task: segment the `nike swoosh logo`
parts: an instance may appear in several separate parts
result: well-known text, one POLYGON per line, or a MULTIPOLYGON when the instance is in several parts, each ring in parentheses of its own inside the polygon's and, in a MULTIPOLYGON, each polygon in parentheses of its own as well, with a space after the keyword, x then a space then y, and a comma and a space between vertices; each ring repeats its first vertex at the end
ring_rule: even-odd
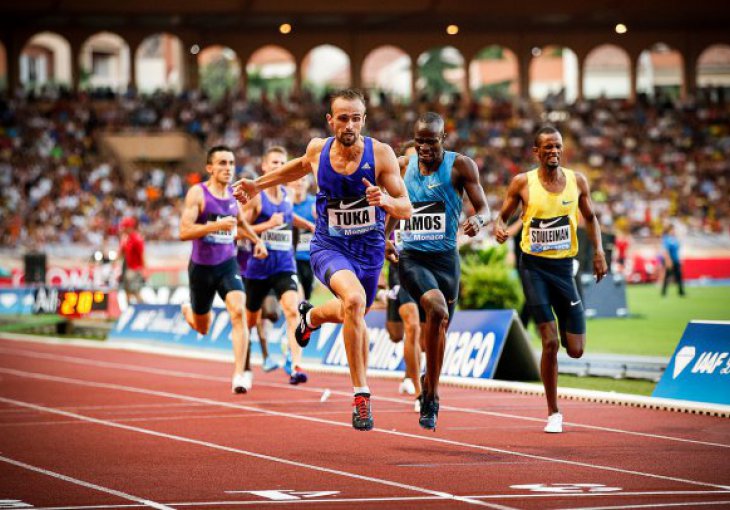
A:
POLYGON ((575 306, 581 302, 580 298, 578 301, 574 302, 572 301, 570 302, 571 306, 575 306))
POLYGON ((340 209, 347 209, 351 208, 357 204, 363 201, 363 198, 355 200, 355 201, 348 204, 345 204, 344 201, 341 201, 340 204, 340 209))
POLYGON ((574 201, 568 201, 562 200, 562 205, 568 205, 572 203, 574 201))
POLYGON ((549 222, 545 222, 541 221, 539 223, 539 227, 544 229, 560 221, 561 217, 556 219, 549 222))
POLYGON ((428 190, 429 189, 433 189, 437 187, 441 186, 442 183, 434 183, 436 184, 431 184, 427 185, 428 190))
POLYGON ((429 205, 423 206, 413 210, 412 213, 415 214, 428 208, 432 206, 434 204, 427 204, 429 205))

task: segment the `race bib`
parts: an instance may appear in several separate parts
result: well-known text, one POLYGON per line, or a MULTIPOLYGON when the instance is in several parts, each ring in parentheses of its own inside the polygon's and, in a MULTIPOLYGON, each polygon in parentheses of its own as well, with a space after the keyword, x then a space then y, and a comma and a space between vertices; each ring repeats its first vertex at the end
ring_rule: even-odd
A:
POLYGON ((441 240, 445 239, 446 223, 445 205, 443 201, 429 201, 425 202, 413 202, 412 218, 401 220, 400 225, 402 242, 412 242, 441 240))
MULTIPOLYGON (((223 230, 210 233, 203 237, 203 242, 210 244, 230 244, 235 243, 237 232, 237 226, 235 226, 231 231, 227 231, 223 230)), ((227 216, 214 216, 214 219, 208 221, 208 223, 212 223, 222 218, 229 217, 227 216)))
POLYGON ((306 231, 300 230, 296 247, 296 252, 310 252, 310 247, 311 241, 313 237, 313 233, 306 231))
POLYGON ((267 250, 282 251, 288 251, 292 249, 293 245, 293 232, 289 225, 283 225, 266 231, 260 236, 265 243, 267 250))
POLYGON ((348 236, 359 235, 370 231, 376 229, 376 215, 375 206, 369 206, 366 197, 349 197, 351 198, 333 199, 329 199, 327 205, 329 235, 334 236, 348 236))
POLYGON ((540 253, 548 251, 557 251, 570 249, 572 244, 570 223, 568 216, 560 216, 552 218, 533 218, 529 227, 529 232, 530 249, 532 253, 540 253))

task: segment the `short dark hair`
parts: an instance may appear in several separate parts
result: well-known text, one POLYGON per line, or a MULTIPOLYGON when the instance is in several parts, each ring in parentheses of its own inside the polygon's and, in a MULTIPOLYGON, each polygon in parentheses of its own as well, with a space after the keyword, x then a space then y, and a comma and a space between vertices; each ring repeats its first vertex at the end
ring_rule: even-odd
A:
POLYGON ((540 140, 539 139, 541 135, 548 134, 560 134, 559 130, 553 126, 549 125, 546 125, 539 128, 535 134, 534 139, 534 147, 539 147, 540 140))
POLYGON ((207 151, 206 160, 206 164, 212 164, 212 157, 214 153, 219 152, 229 152, 233 153, 233 150, 229 147, 225 145, 217 145, 212 147, 207 151))
POLYGON ((443 118, 440 114, 430 111, 420 114, 415 124, 423 124, 428 125, 433 124, 437 124, 440 126, 440 130, 443 130, 445 123, 443 118))
POLYGON ((347 100, 357 100, 361 101, 364 106, 366 106, 366 101, 364 95, 360 90, 351 88, 347 88, 343 89, 339 89, 334 91, 329 94, 330 114, 332 111, 332 105, 336 99, 341 98, 347 100))

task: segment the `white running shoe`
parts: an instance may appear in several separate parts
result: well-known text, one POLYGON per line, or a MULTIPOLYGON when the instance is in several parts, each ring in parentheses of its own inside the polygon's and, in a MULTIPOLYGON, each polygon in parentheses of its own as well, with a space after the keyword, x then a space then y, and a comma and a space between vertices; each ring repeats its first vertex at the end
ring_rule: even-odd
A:
POLYGON ((544 429, 545 433, 562 433, 563 429, 562 427, 563 417, 561 413, 557 412, 552 414, 548 417, 547 423, 544 429))
POLYGON ((232 392, 237 394, 241 394, 245 393, 249 390, 246 385, 246 380, 244 374, 240 373, 236 373, 233 377, 232 382, 232 392))
POLYGON ((415 395, 416 393, 415 387, 412 379, 408 378, 404 378, 402 382, 400 383, 399 388, 399 394, 415 395))
POLYGON ((244 371, 243 374, 243 385, 246 390, 246 391, 250 391, 252 387, 253 383, 253 372, 249 370, 250 371, 244 371))

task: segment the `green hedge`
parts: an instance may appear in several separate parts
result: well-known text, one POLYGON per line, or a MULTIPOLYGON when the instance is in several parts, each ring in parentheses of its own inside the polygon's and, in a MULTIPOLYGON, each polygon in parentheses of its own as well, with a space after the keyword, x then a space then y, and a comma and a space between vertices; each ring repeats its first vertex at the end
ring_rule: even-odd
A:
POLYGON ((507 263, 507 245, 493 246, 476 250, 466 245, 460 249, 462 264, 462 275, 460 293, 460 309, 518 309, 522 306, 523 296, 520 282, 512 268, 507 263))

